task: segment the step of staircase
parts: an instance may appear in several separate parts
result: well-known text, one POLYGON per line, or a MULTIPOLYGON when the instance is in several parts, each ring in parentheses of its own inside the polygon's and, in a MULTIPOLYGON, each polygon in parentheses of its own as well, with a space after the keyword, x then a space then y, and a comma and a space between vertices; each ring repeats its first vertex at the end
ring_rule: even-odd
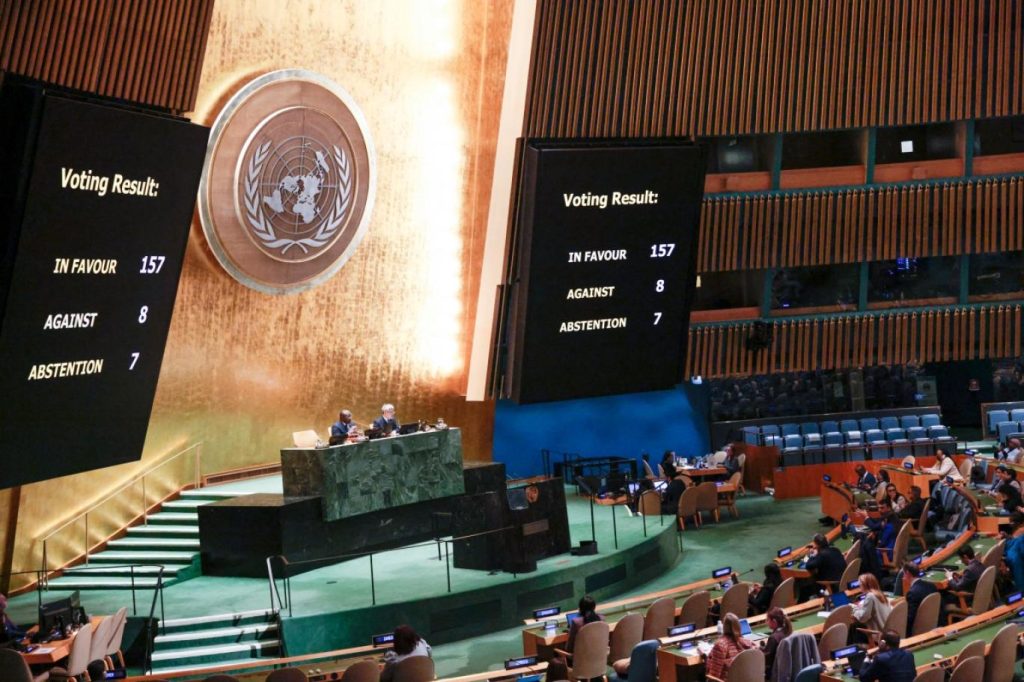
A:
POLYGON ((156 551, 171 550, 199 550, 200 545, 198 537, 190 538, 144 537, 127 536, 107 543, 108 550, 118 551, 125 550, 152 550, 156 551))
POLYGON ((62 576, 48 580, 48 589, 53 590, 69 591, 75 590, 110 589, 129 589, 133 587, 137 589, 146 589, 155 588, 158 582, 156 577, 135 577, 134 584, 130 577, 88 576, 81 574, 70 576, 62 576))
MULTIPOLYGON (((126 566, 114 565, 108 566, 91 564, 70 568, 64 571, 65 576, 72 575, 85 577, 92 576, 123 576, 130 577, 133 573, 137 577, 154 577, 159 573, 160 567, 155 565, 135 566, 134 568, 126 566)), ((188 563, 163 563, 165 581, 181 572, 192 568, 192 564, 188 563)))
POLYGON ((198 512, 191 513, 187 512, 160 512, 149 517, 147 521, 150 526, 155 525, 176 525, 195 524, 198 529, 198 512))
POLYGON ((200 616, 188 618, 168 619, 162 623, 161 632, 154 640, 154 647, 151 661, 153 675, 214 667, 256 659, 278 657, 282 652, 278 621, 275 612, 264 610, 254 610, 234 613, 200 616))
POLYGON ((152 674, 159 674, 181 669, 188 669, 203 665, 213 666, 261 658, 274 658, 280 650, 281 643, 279 639, 247 642, 157 651, 152 654, 152 674), (169 668, 164 666, 174 666, 169 668))
POLYGON ((127 533, 127 537, 183 537, 187 538, 194 537, 198 537, 199 530, 198 526, 187 525, 157 524, 155 525, 148 525, 134 526, 128 529, 127 533))
POLYGON ((279 629, 276 622, 267 622, 233 627, 223 627, 194 631, 185 631, 159 635, 154 640, 154 647, 160 651, 168 651, 228 644, 237 644, 258 641, 262 642, 279 639, 279 629))

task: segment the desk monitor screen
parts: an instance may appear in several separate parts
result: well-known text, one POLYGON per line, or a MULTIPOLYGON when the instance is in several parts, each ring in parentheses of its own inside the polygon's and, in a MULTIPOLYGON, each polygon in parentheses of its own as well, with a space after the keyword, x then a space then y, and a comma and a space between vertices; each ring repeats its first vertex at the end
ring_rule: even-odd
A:
POLYGON ((850 603, 849 596, 844 592, 840 590, 831 595, 832 608, 835 609, 846 605, 850 603))
POLYGON ((663 480, 661 481, 657 481, 654 485, 654 489, 660 492, 663 492, 667 489, 668 482, 663 480))
POLYGON ((712 573, 712 578, 719 578, 728 577, 732 572, 732 568, 728 566, 713 570, 712 573))
POLYGON ((566 614, 567 622, 567 626, 571 627, 572 623, 575 618, 579 616, 579 612, 570 612, 566 614))
POLYGON ((852 590, 857 589, 859 589, 861 585, 859 579, 857 580, 853 580, 848 582, 848 589, 852 590))
POLYGON ((535 619, 545 618, 550 616, 557 615, 561 612, 561 608, 557 606, 549 607, 536 610, 533 611, 533 615, 535 619))
POLYGON ((792 553, 792 546, 778 550, 777 555, 778 558, 784 558, 792 553))
POLYGON ((535 665, 537 661, 537 656, 527 656, 525 657, 506 659, 504 666, 506 670, 535 665))
POLYGON ((903 464, 904 468, 909 470, 913 469, 914 465, 914 463, 908 461, 903 464))
POLYGON ((524 510, 528 508, 529 504, 525 488, 513 488, 507 490, 507 499, 510 510, 524 510))
POLYGON ((419 422, 412 422, 400 426, 399 431, 399 435, 404 435, 419 432, 419 422))
POLYGON ((1013 604, 1021 600, 1024 593, 1020 592, 1016 592, 1009 595, 1006 599, 1006 604, 1013 604))
POLYGON ((373 647, 383 647, 392 645, 394 641, 394 633, 386 633, 372 636, 371 641, 373 647))
POLYGON ((64 627, 72 624, 73 613, 78 603, 78 591, 67 597, 42 604, 39 608, 39 636, 45 636, 56 627, 64 627))
POLYGON ((744 636, 750 635, 752 631, 749 623, 747 619, 740 619, 741 631, 741 635, 744 636))
POLYGON ((126 679, 127 675, 127 671, 122 669, 120 670, 115 670, 105 671, 103 679, 107 680, 116 679, 126 679))
POLYGON ((696 627, 696 623, 689 623, 671 627, 667 629, 669 637, 677 636, 691 633, 695 631, 696 627))

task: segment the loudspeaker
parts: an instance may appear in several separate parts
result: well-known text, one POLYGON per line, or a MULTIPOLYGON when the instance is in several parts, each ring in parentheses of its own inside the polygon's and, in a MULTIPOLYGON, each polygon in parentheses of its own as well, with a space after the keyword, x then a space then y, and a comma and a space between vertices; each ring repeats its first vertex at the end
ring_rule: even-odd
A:
POLYGON ((571 555, 580 556, 594 555, 598 553, 597 541, 591 540, 581 540, 579 546, 571 548, 570 553, 571 555))
POLYGON ((745 341, 745 346, 748 351, 756 351, 766 349, 771 346, 773 333, 773 326, 762 321, 755 321, 753 327, 752 331, 745 341))

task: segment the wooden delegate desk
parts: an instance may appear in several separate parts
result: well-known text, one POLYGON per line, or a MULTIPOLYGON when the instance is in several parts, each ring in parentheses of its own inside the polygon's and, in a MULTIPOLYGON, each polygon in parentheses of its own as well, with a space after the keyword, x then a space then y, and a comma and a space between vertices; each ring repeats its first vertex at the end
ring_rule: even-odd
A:
POLYGON ((709 478, 719 476, 727 476, 728 472, 724 467, 716 466, 717 467, 705 468, 676 467, 676 471, 677 475, 684 475, 694 479, 709 478))
MULTIPOLYGON (((703 657, 696 648, 696 642, 700 640, 714 641, 718 636, 716 627, 708 627, 686 636, 661 638, 662 645, 657 652, 657 666, 659 674, 659 682, 680 682, 703 679, 704 671, 703 657), (694 646, 681 649, 679 645, 681 641, 692 642, 694 646)), ((820 633, 826 617, 818 614, 823 605, 823 600, 818 598, 785 609, 793 624, 794 632, 801 632, 816 635, 820 633)), ((769 634, 765 614, 747 618, 753 632, 769 634)))
MULTIPOLYGON (((992 640, 1009 618, 1015 615, 1020 603, 1009 606, 1000 606, 952 625, 942 626, 919 636, 907 638, 901 641, 901 648, 909 650, 913 653, 918 674, 934 667, 946 667, 968 643, 980 639, 986 641, 986 652, 992 640)), ((826 671, 821 674, 819 679, 823 682, 857 682, 858 678, 845 672, 845 658, 826 664, 826 671)))
MULTIPOLYGON (((723 594, 717 579, 709 578, 682 586, 618 601, 598 605, 598 610, 608 623, 613 632, 617 622, 630 613, 645 613, 647 607, 656 600, 670 596, 676 603, 676 616, 678 616, 683 601, 692 594, 699 591, 708 591, 712 599, 720 598, 723 594)), ((522 631, 523 651, 524 656, 537 656, 543 660, 548 660, 554 656, 554 648, 563 648, 568 639, 567 612, 541 619, 529 619, 525 622, 529 626, 522 631), (551 628, 547 627, 547 623, 556 623, 557 627, 551 628)))
MULTIPOLYGON (((53 665, 69 655, 72 645, 78 633, 77 629, 70 637, 41 644, 32 653, 21 653, 23 660, 29 665, 53 665)), ((94 616, 90 620, 94 630, 103 619, 103 616, 94 616)), ((36 627, 28 632, 33 633, 36 627)))
POLYGON ((889 465, 885 465, 880 468, 888 473, 891 481, 896 487, 900 494, 909 499, 911 486, 918 486, 921 490, 922 499, 929 498, 931 482, 939 479, 939 475, 927 473, 914 469, 910 469, 889 465))

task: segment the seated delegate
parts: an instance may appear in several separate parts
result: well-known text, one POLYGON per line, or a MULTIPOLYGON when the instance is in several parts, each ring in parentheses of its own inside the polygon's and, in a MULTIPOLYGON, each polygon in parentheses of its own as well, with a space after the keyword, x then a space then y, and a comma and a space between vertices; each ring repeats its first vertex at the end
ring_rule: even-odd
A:
POLYGON ((397 435, 400 428, 400 424, 395 415, 395 408, 393 404, 385 403, 381 409, 382 415, 373 421, 372 427, 380 432, 384 435, 397 435))

